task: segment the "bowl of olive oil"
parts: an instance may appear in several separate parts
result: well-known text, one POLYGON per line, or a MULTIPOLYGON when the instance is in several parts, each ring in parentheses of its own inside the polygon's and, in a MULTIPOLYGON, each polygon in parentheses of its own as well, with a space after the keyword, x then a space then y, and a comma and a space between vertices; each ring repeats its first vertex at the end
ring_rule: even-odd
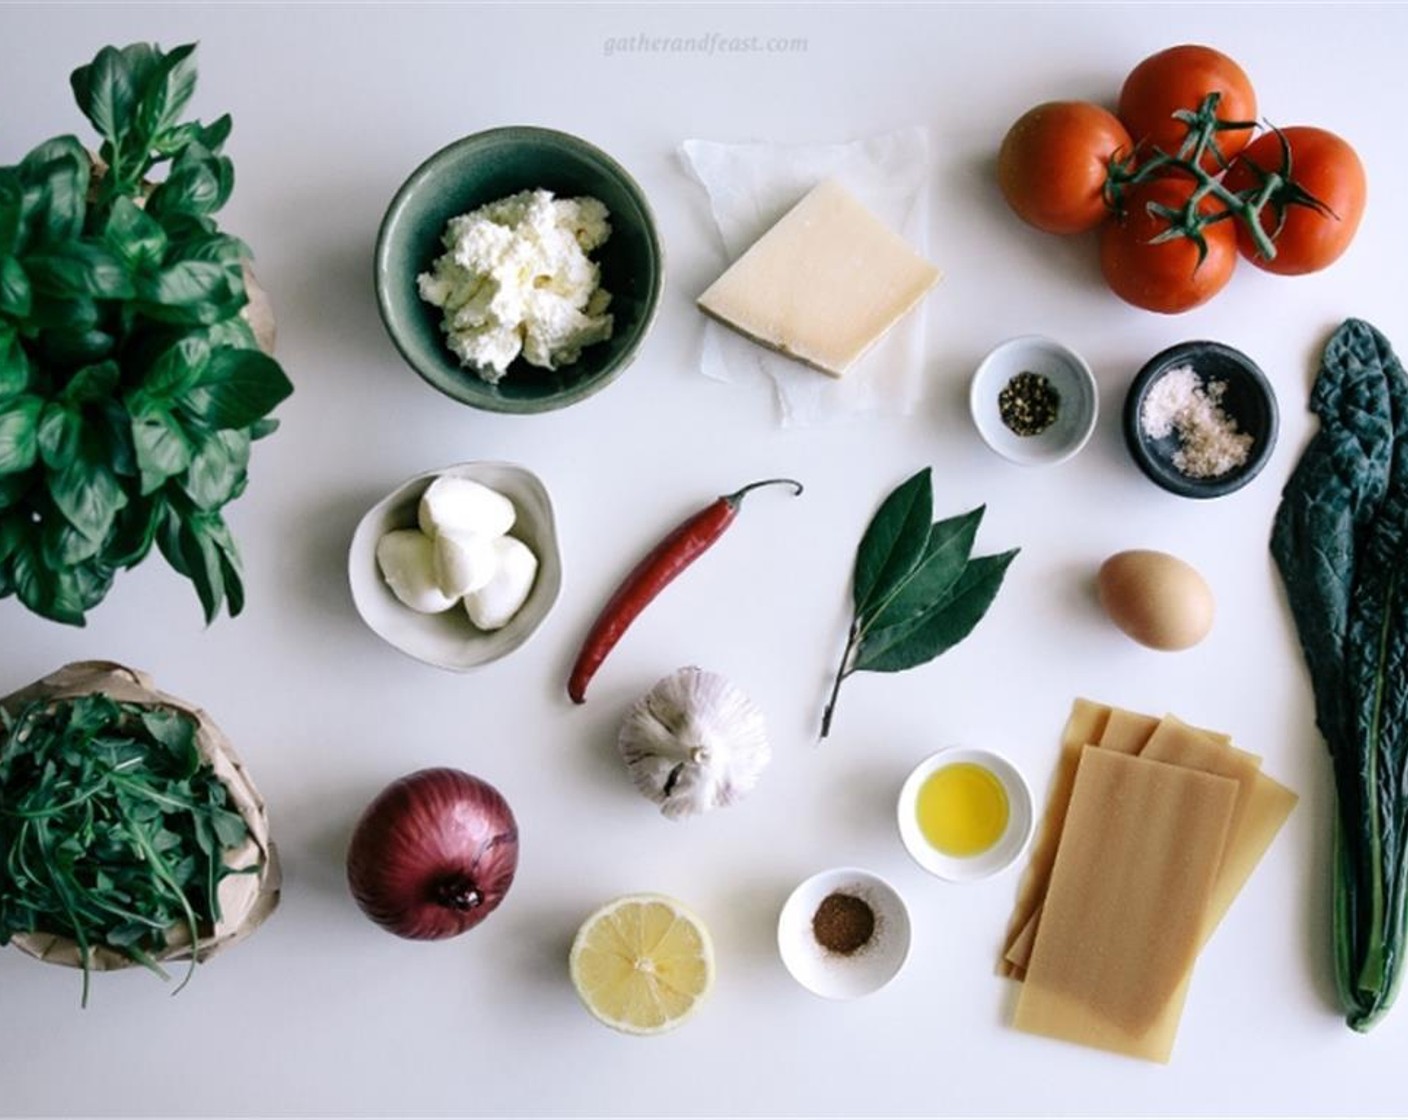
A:
POLYGON ((1033 815, 1030 792, 1020 772, 1003 757, 980 749, 950 748, 931 756, 916 766, 903 785, 898 802, 898 824, 903 843, 916 862, 935 875, 954 882, 972 881, 993 875, 1009 866, 1022 852, 1032 831, 1033 815))

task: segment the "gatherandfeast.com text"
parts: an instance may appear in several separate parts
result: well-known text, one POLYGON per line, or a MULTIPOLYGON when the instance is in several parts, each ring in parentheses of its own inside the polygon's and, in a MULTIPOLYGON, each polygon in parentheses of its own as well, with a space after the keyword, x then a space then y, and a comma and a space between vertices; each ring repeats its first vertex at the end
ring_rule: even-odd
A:
POLYGON ((804 37, 788 37, 740 36, 712 32, 701 36, 637 35, 608 37, 603 40, 603 54, 607 57, 629 54, 683 54, 711 56, 754 54, 804 54, 808 48, 808 40, 804 37))

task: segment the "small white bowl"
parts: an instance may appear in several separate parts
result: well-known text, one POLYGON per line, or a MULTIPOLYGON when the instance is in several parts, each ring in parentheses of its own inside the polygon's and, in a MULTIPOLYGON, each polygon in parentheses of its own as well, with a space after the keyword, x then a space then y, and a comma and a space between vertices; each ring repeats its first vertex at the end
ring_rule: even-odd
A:
POLYGON ((866 996, 884 987, 900 970, 909 954, 911 927, 907 908, 901 896, 884 880, 869 872, 851 867, 822 871, 797 886, 783 906, 778 920, 778 943, 782 960, 793 977, 807 989, 824 998, 840 1000, 866 996), (813 919, 822 901, 835 892, 852 895, 867 903, 875 914, 876 926, 870 941, 848 956, 828 950, 818 942, 813 930, 813 919))
POLYGON ((529 470, 511 463, 484 461, 460 464, 421 474, 404 482, 369 510, 356 528, 349 551, 349 580, 355 607, 366 624, 386 642, 419 661, 452 671, 464 671, 505 656, 523 644, 546 617, 560 592, 562 575, 552 503, 542 482, 529 470), (416 527, 419 499, 434 479, 444 476, 472 479, 510 498, 518 515, 509 534, 524 542, 538 558, 538 571, 527 601, 503 629, 482 632, 472 624, 461 604, 439 614, 424 614, 411 610, 398 600, 384 581, 375 557, 377 542, 389 531, 416 527))
POLYGON ((898 802, 898 825, 902 841, 909 853, 921 867, 935 875, 953 882, 967 882, 989 877, 1011 865, 1025 848, 1033 828, 1033 812, 1030 791, 1020 772, 1001 756, 984 750, 952 748, 935 753, 915 767, 903 785, 898 802), (973 763, 987 770, 997 778, 1006 793, 1009 811, 1007 827, 998 842, 985 851, 969 857, 957 857, 946 854, 932 846, 921 832, 916 809, 920 790, 930 775, 945 767, 960 763, 973 763))
POLYGON ((993 451, 1012 462, 1028 466, 1057 464, 1072 457, 1085 446, 1094 430, 1098 416, 1097 383, 1088 365, 1074 351, 1047 337, 1029 334, 1000 343, 982 361, 971 379, 969 401, 973 421, 981 437, 993 451), (1020 436, 1007 427, 1000 416, 999 395, 1010 380, 1024 371, 1045 376, 1059 396, 1058 417, 1044 432, 1030 436, 1020 436))

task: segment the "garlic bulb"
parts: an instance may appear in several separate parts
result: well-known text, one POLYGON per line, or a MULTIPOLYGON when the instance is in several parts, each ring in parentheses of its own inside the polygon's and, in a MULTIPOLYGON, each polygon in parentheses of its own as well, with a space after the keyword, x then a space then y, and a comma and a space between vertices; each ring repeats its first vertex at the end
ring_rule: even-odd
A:
POLYGON ((721 675, 688 666, 661 680, 627 712, 617 745, 638 790, 660 806, 663 815, 676 819, 734 803, 752 789, 771 757, 762 711, 738 688, 721 675))

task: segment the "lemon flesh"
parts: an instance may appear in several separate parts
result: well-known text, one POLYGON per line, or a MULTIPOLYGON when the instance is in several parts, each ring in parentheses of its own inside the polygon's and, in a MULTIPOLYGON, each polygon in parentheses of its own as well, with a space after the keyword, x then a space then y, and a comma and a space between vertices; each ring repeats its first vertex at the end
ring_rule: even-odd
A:
POLYGON ((700 920, 679 903, 659 895, 634 895, 615 900, 591 915, 580 929, 570 953, 570 976, 582 1001, 592 1014, 609 1026, 628 1033, 653 1034, 673 1028, 689 1016, 714 984, 714 958, 711 938, 700 920))

